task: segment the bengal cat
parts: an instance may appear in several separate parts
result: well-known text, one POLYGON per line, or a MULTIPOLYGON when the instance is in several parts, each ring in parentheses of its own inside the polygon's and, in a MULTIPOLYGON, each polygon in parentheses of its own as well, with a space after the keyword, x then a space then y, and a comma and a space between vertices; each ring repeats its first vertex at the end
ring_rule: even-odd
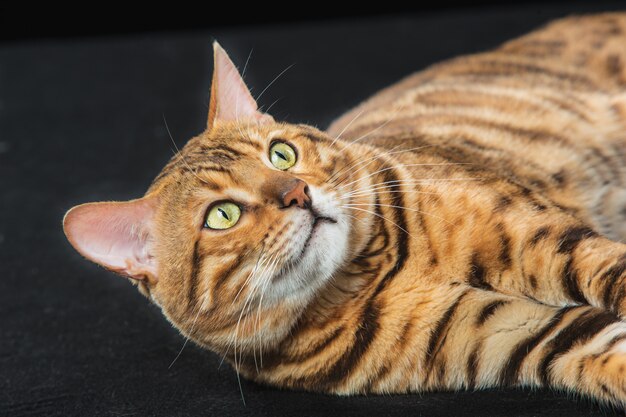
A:
POLYGON ((553 387, 623 407, 626 401, 626 254, 626 169, 626 13, 564 18, 492 51, 450 60, 409 77, 379 93, 333 123, 326 132, 304 125, 284 124, 261 112, 233 63, 217 42, 207 130, 189 141, 156 178, 144 197, 126 202, 101 202, 77 206, 67 213, 63 225, 70 243, 85 257, 130 279, 188 339, 225 357, 246 378, 276 386, 337 394, 417 392, 511 386, 553 387))

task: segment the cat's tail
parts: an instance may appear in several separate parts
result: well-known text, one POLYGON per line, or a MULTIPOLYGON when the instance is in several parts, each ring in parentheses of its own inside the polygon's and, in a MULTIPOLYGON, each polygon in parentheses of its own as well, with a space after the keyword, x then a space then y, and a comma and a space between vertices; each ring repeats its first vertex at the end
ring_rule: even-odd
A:
POLYGON ((531 300, 502 295, 489 291, 470 289, 450 307, 448 328, 444 337, 434 329, 432 337, 441 337, 442 343, 430 343, 437 348, 426 354, 424 368, 427 372, 425 385, 433 389, 442 388, 452 389, 518 386, 549 387, 563 390, 609 403, 621 408, 626 408, 626 323, 610 312, 590 306, 566 307, 561 308, 549 306, 531 300), (428 372, 429 368, 440 371, 428 372))

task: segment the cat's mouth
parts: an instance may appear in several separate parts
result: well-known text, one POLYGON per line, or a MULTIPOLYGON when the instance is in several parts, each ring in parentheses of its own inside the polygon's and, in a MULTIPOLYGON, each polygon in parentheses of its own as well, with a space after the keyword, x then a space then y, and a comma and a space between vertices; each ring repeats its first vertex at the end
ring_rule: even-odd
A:
POLYGON ((305 240, 305 241, 297 255, 292 256, 290 260, 286 263, 274 277, 273 280, 278 281, 285 276, 286 271, 287 271, 301 263, 307 254, 312 242, 316 235, 316 233, 323 224, 336 224, 337 220, 331 217, 323 215, 317 211, 312 205, 309 209, 312 216, 312 224, 308 235, 305 240))
POLYGON ((305 255, 306 252, 310 245, 310 243, 315 234, 316 230, 318 229, 321 224, 326 223, 336 224, 337 220, 327 216, 323 216, 318 213, 312 208, 311 211, 314 217, 314 218, 310 233, 306 239, 302 249, 298 257, 299 258, 305 255))

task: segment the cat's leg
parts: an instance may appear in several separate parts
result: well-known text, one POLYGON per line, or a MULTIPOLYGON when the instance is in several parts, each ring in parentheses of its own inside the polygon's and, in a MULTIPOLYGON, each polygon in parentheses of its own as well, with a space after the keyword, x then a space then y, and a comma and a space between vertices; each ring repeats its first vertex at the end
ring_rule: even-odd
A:
POLYGON ((444 307, 442 318, 432 328, 421 368, 424 387, 431 389, 472 389, 505 386, 535 386, 561 389, 609 402, 622 407, 626 405, 626 324, 613 314, 605 310, 589 306, 571 307, 551 307, 522 298, 505 296, 489 291, 469 289, 444 307))
MULTIPOLYGON (((606 239, 587 227, 579 225, 561 226, 556 222, 553 226, 540 227, 527 235, 525 242, 520 242, 518 270, 519 283, 513 276, 509 276, 511 287, 519 286, 521 293, 546 303, 557 305, 588 304, 610 310, 623 318, 626 317, 626 245, 606 239)), ((501 287, 506 288, 507 282, 506 273, 502 273, 501 287)))
MULTIPOLYGON (((465 281, 471 286, 498 291, 505 294, 523 296, 555 306, 582 305, 588 304, 609 310, 626 319, 626 245, 607 239, 588 226, 562 211, 551 209, 535 212, 525 202, 521 201, 515 205, 511 204, 504 212, 492 214, 495 210, 487 211, 459 232, 466 243, 461 247, 465 254, 455 254, 465 265, 465 281)), ((458 270, 462 267, 454 265, 458 270)))

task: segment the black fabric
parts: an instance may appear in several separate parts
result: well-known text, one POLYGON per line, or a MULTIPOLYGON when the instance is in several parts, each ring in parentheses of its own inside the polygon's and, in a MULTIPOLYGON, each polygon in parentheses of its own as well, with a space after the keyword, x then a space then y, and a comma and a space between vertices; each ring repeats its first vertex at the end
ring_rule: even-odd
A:
POLYGON ((29 416, 327 415, 520 416, 586 416, 612 413, 588 401, 574 401, 573 396, 541 390, 495 390, 472 393, 433 393, 418 395, 339 397, 283 391, 242 381, 240 389, 235 373, 214 354, 188 344, 172 365, 185 341, 128 282, 83 260, 66 242, 61 229, 62 216, 72 205, 89 201, 126 199, 140 196, 171 155, 174 147, 167 134, 164 116, 178 146, 205 127, 211 66, 211 40, 214 35, 241 67, 253 48, 245 77, 257 95, 287 66, 294 65, 264 92, 260 102, 267 107, 277 100, 271 111, 277 119, 325 126, 335 117, 370 94, 412 72, 442 59, 495 46, 551 19, 574 12, 617 9, 620 3, 590 2, 586 5, 535 6, 433 12, 425 14, 266 27, 260 26, 217 31, 78 40, 6 43, 0 49, 0 415, 29 416))

